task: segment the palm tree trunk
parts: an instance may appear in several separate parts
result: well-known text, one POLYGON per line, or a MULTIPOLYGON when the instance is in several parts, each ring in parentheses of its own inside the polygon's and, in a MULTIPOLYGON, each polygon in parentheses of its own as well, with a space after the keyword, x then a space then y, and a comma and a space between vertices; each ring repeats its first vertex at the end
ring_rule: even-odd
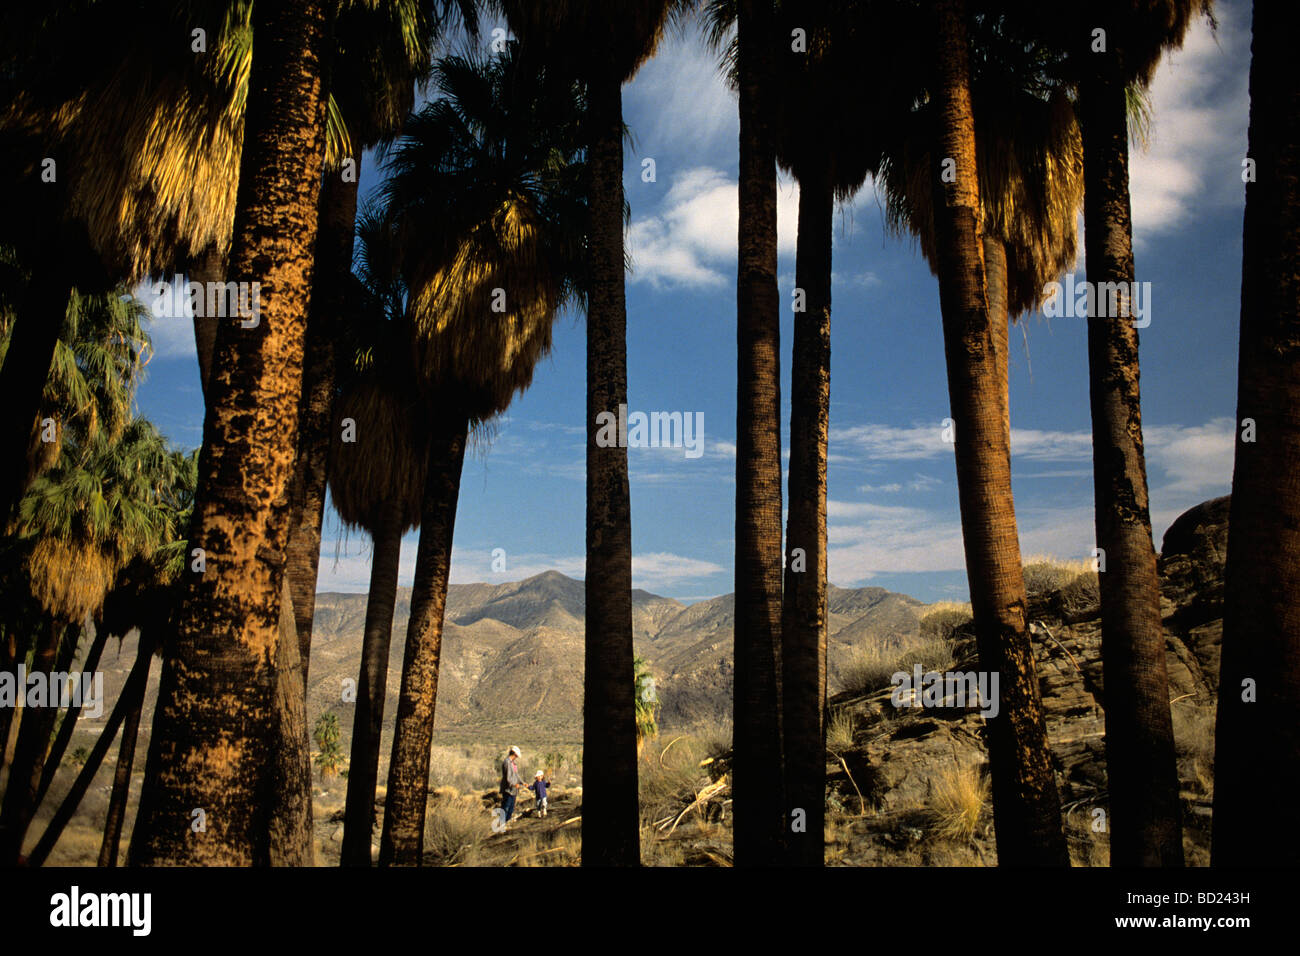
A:
POLYGON ((1227 551, 1222 665, 1218 712, 1212 858, 1215 866, 1295 866, 1300 863, 1300 829, 1288 808, 1300 784, 1300 420, 1300 284, 1300 88, 1290 49, 1289 5, 1259 0, 1254 5, 1251 80, 1251 113, 1248 154, 1255 162, 1257 180, 1246 185, 1237 425, 1252 419, 1256 434, 1247 442, 1238 430, 1227 551), (1267 838, 1261 835, 1260 817, 1267 813, 1267 838), (1245 701, 1247 685, 1255 689, 1252 702, 1245 701))
POLYGON ((169 640, 131 856, 132 864, 245 865, 268 862, 273 774, 267 744, 275 732, 276 659, 288 535, 288 493, 295 457, 306 316, 310 290, 324 139, 323 50, 327 33, 327 6, 322 0, 259 2, 253 12, 257 51, 253 59, 230 272, 233 281, 261 282, 261 315, 255 328, 225 322, 218 331, 208 406, 198 488, 188 540, 206 552, 206 572, 186 573, 174 638, 169 640), (206 813, 205 837, 197 841, 183 824, 197 807, 206 813))
POLYGON ((1108 55, 1083 53, 1089 69, 1080 91, 1085 180, 1085 232, 1087 277, 1095 291, 1103 283, 1122 283, 1118 315, 1107 315, 1103 295, 1088 322, 1089 383, 1093 436, 1096 540, 1106 565, 1099 577, 1102 609, 1107 769, 1110 806, 1110 849, 1112 866, 1182 866, 1181 815, 1156 558, 1152 538, 1141 424, 1138 335, 1130 315, 1127 291, 1134 277, 1128 173, 1128 111, 1118 49, 1108 55))
MULTIPOLYGON (((11 679, 16 681, 17 649, 17 639, 16 632, 12 630, 4 631, 0 629, 0 674, 9 674, 11 679)), ((11 734, 13 718, 17 711, 15 700, 15 707, 0 708, 0 770, 4 767, 8 758, 8 744, 11 734)))
POLYGON ((379 865, 419 866, 422 861, 423 837, 428 788, 429 761, 435 715, 441 643, 456 512, 469 421, 462 413, 442 416, 430 446, 418 548, 392 753, 390 761, 379 865))
POLYGON ((589 240, 591 284, 587 322, 587 386, 585 648, 583 735, 585 757, 582 862, 586 866, 634 866, 640 863, 631 587, 631 519, 627 448, 597 446, 595 422, 602 411, 616 414, 627 401, 626 310, 624 275, 622 160, 623 140, 620 77, 611 70, 589 83, 589 119, 594 133, 588 161, 591 227, 589 240))
MULTIPOLYGON (((16 866, 32 818, 38 806, 38 791, 52 732, 58 712, 58 702, 47 699, 44 707, 24 708, 3 802, 0 806, 0 866, 16 866)), ((59 666, 72 657, 67 649, 68 639, 59 639, 74 627, 52 619, 33 658, 32 672, 46 675, 47 682, 52 673, 66 671, 66 666, 59 666)))
POLYGON ((987 234, 982 237, 990 328, 992 336, 997 379, 1000 387, 1000 402, 1003 419, 1003 428, 1009 448, 1010 436, 1009 407, 1009 324, 1006 247, 999 238, 987 234))
POLYGON ((740 0, 738 7, 740 123, 739 197, 737 461, 735 591, 734 816, 735 861, 739 865, 771 865, 781 861, 785 827, 780 727, 781 555, 781 499, 779 307, 776 279, 776 167, 771 105, 773 12, 770 0, 740 0))
POLYGON ((154 644, 142 634, 137 651, 137 656, 119 697, 89 757, 28 858, 28 866, 42 866, 85 795, 127 715, 141 706, 145 694, 154 644))
MULTIPOLYGON (((335 389, 335 318, 343 313, 348 282, 351 276, 358 189, 358 181, 346 182, 335 174, 327 176, 322 186, 316 252, 316 269, 306 335, 297 458, 291 493, 291 512, 287 570, 292 596, 304 687, 307 685, 326 486, 328 458, 335 389)), ((352 156, 359 174, 361 156, 352 156)))
MULTIPOLYGON (((206 315, 206 291, 204 295, 205 307, 203 315, 194 314, 193 321, 201 385, 206 398, 209 383, 219 321, 216 316, 206 315)), ((227 261, 219 248, 214 245, 209 248, 190 265, 188 279, 199 284, 206 290, 214 283, 224 283, 227 272, 227 261)))
MULTIPOLYGON (((81 712, 83 701, 79 698, 77 702, 70 706, 60 725, 49 755, 46 759, 34 804, 37 808, 43 800, 56 774, 68 746, 81 712)), ((108 636, 107 632, 101 626, 98 627, 81 668, 83 674, 92 675, 97 667, 108 636)))
POLYGON ((116 867, 118 863, 120 840, 129 796, 130 784, 145 694, 142 686, 139 692, 135 694, 133 703, 128 704, 129 709, 123 726, 104 831, 98 863, 98 867, 116 867))
POLYGON ((933 181, 940 288, 949 393, 956 435, 955 455, 965 555, 981 668, 999 675, 1000 709, 987 723, 999 865, 1068 865, 1069 861, 1026 618, 1026 599, 1010 477, 1010 452, 999 398, 1002 393, 983 263, 964 0, 943 0, 936 4, 938 74, 938 156, 955 160, 956 182, 944 183, 942 166, 935 165, 933 181))
POLYGON ((400 501, 392 497, 383 504, 379 522, 374 530, 371 574, 356 700, 347 785, 341 865, 370 866, 375 812, 375 798, 394 613, 398 583, 402 529, 400 501))
POLYGON ((792 371, 788 521, 782 614, 782 685, 787 803, 792 811, 804 810, 804 829, 787 833, 787 863, 820 867, 824 862, 826 660, 827 650, 827 558, 826 496, 830 385, 830 345, 833 189, 825 170, 801 175, 795 284, 805 292, 805 312, 795 314, 792 371))
POLYGON ((26 489, 29 480, 27 451, 59 335, 63 326, 72 291, 72 284, 58 267, 51 270, 37 266, 22 297, 23 305, 16 318, 0 377, 0 408, 7 410, 0 417, 0 528, 7 525, 26 489))
POLYGON ((282 580, 279 638, 277 642, 274 699, 274 741, 272 755, 270 793, 277 795, 272 799, 269 826, 269 863, 273 866, 314 866, 312 773, 306 711, 306 696, 288 577, 282 580))

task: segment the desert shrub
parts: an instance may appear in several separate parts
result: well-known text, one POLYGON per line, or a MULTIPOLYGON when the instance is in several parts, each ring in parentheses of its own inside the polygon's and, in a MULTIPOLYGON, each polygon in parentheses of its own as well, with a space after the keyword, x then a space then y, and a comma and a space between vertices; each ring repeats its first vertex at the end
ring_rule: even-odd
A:
POLYGON ((1076 619, 1081 615, 1100 607, 1100 593, 1098 576, 1095 571, 1088 570, 1077 574, 1056 595, 1054 601, 1057 612, 1066 620, 1076 619))
POLYGON ((328 780, 338 774, 343 766, 345 759, 340 743, 340 732, 337 715, 332 713, 321 714, 315 725, 313 736, 318 748, 315 758, 322 780, 328 780))
POLYGON ((964 767, 951 766, 935 781, 930 799, 929 809, 934 822, 933 829, 939 835, 952 841, 965 843, 972 839, 978 828, 989 798, 989 783, 987 778, 981 774, 978 767, 972 765, 964 767))
POLYGON ((958 602, 938 602, 930 606, 920 620, 919 631, 922 641, 951 641, 955 631, 972 620, 971 604, 958 602))
POLYGON ((901 671, 911 673, 916 664, 920 664, 924 671, 946 671, 952 666, 953 658, 952 646, 945 638, 924 638, 892 647, 876 645, 860 645, 852 649, 848 662, 841 668, 841 681, 845 690, 854 693, 867 693, 889 687, 894 674, 901 671))

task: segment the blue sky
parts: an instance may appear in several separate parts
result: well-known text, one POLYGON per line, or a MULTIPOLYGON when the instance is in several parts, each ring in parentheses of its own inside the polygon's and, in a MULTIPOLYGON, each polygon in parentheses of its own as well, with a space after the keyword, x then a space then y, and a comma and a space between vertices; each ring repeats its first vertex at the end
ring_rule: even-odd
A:
MULTIPOLYGON (((630 409, 703 413, 705 449, 699 458, 668 448, 629 448, 633 518, 633 585, 689 602, 733 590, 737 112, 697 27, 672 37, 624 90, 624 113, 634 137, 625 160, 625 190, 633 211, 628 240, 634 264, 627 283, 630 409), (642 181, 645 158, 654 158, 655 182, 642 181)), ((1244 188, 1241 178, 1248 118, 1249 3, 1221 1, 1217 35, 1198 23, 1182 49, 1166 58, 1153 85, 1154 126, 1148 151, 1132 153, 1131 174, 1137 280, 1151 282, 1151 325, 1141 332, 1143 417, 1156 544, 1178 513, 1207 498, 1228 492, 1231 478, 1244 188)), ((940 440, 948 408, 937 283, 913 243, 886 235, 871 182, 837 215, 834 254, 829 507, 829 579, 838 586, 879 585, 929 601, 966 598, 952 446, 940 440)), ((451 574, 455 583, 513 581, 550 568, 581 578, 584 564, 584 331, 582 317, 568 315, 557 324, 553 354, 541 363, 532 385, 465 461, 451 574), (506 570, 492 571, 493 550, 505 550, 506 570)), ((1013 481, 1023 552, 1087 559, 1094 544, 1085 324, 1082 319, 1023 316, 1010 341, 1013 481)), ((155 355, 139 393, 140 408, 177 444, 193 447, 201 439, 203 411, 190 321, 164 318, 154 320, 155 355)), ((365 532, 345 530, 331 509, 326 517, 319 589, 364 592, 368 583, 370 543, 365 532)), ((783 367, 783 441, 788 448, 789 379, 797 185, 782 181, 778 207, 783 367)), ((417 535, 403 542, 401 584, 412 583, 417 535)), ((378 181, 373 161, 363 165, 362 190, 378 181)), ((844 122, 855 122, 851 104, 844 104, 844 122)))

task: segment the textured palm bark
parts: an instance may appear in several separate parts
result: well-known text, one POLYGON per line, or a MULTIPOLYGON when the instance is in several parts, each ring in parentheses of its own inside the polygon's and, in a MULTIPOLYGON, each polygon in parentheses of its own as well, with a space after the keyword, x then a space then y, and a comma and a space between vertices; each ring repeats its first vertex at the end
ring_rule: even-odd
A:
POLYGON ((740 124, 737 322, 738 366, 736 497, 734 763, 733 767, 735 860, 738 865, 772 865, 781 861, 786 825, 780 728, 781 704, 778 672, 781 636, 781 482, 779 305, 776 278, 776 179, 774 131, 772 124, 772 9, 770 0, 740 0, 738 7, 740 124))
POLYGON ((362 660, 357 685, 344 819, 344 828, 340 863, 344 866, 371 866, 375 800, 393 621, 398 584, 402 528, 400 504, 396 499, 390 499, 383 504, 379 522, 373 531, 373 553, 362 648, 362 660))
MULTIPOLYGON (((203 315, 195 314, 192 319, 195 333, 196 352, 200 373, 201 387, 206 398, 215 348, 219 319, 215 316, 206 315, 206 306, 203 315)), ((205 290, 215 283, 225 283, 228 268, 225 255, 214 245, 206 250, 190 267, 188 279, 201 285, 205 290)), ((226 321, 236 321, 228 317, 226 321)))
POLYGON ((226 322, 218 330, 189 545, 206 553, 206 571, 185 573, 173 638, 168 642, 142 796, 129 856, 133 864, 249 865, 269 862, 270 821, 276 800, 269 743, 276 733, 276 666, 288 535, 289 485, 293 467, 324 140, 323 49, 328 27, 324 0, 259 2, 254 10, 257 55, 253 59, 229 277, 232 281, 260 282, 260 318, 254 328, 226 322), (205 828, 191 829, 195 809, 204 811, 205 828))
POLYGON ((947 376, 955 433, 955 456, 965 556, 981 669, 999 674, 1000 705, 997 716, 988 721, 988 740, 999 865, 1069 865, 1069 858, 1026 620, 1026 599, 1010 477, 1010 450, 1000 405, 1002 390, 985 280, 966 29, 964 0, 937 2, 938 156, 955 160, 955 182, 944 183, 942 163, 932 173, 947 376))
POLYGON ((390 766, 380 853, 379 865, 418 866, 422 863, 424 826, 427 803, 430 752, 435 717, 441 644, 456 513, 469 422, 463 414, 443 412, 431 444, 421 517, 421 526, 390 766))
POLYGON ((1009 404, 1009 325, 1006 248, 1002 241, 994 236, 984 235, 982 240, 985 268, 989 320, 995 358, 995 366, 1000 388, 1000 400, 1004 429, 1009 447, 1010 437, 1009 404))
POLYGON ((31 866, 42 866, 68 823, 74 815, 128 714, 141 706, 146 690, 154 643, 142 634, 137 650, 137 655, 112 711, 89 756, 26 861, 31 866))
MULTIPOLYGON (((357 205, 358 182, 344 182, 338 172, 327 176, 322 187, 316 253, 316 268, 306 334, 297 457, 292 485, 288 571, 304 686, 308 677, 321 540, 336 373, 334 344, 338 317, 344 313, 347 284, 351 276, 357 205)), ((358 176, 361 156, 353 156, 358 176)))
MULTIPOLYGON (((83 702, 79 698, 76 703, 71 704, 60 723, 55 739, 50 748, 40 780, 34 806, 39 807, 55 776, 65 754, 83 706, 83 702)), ((99 626, 87 651, 86 657, 80 668, 80 672, 91 675, 95 672, 108 636, 99 626)))
POLYGON ((619 406, 627 403, 626 317, 622 171, 623 144, 620 77, 612 70, 589 83, 589 121, 594 132, 588 158, 590 223, 589 239, 590 273, 587 325, 586 571, 585 575, 584 774, 582 861, 584 866, 634 866, 640 863, 637 761, 631 587, 631 516, 627 448, 596 446, 596 419, 603 412, 619 415, 619 406))
POLYGON ((123 724, 112 786, 98 861, 98 867, 117 867, 119 858, 120 841, 129 795, 131 778, 138 738, 138 733, 144 702, 144 693, 138 693, 135 697, 123 724))
POLYGON ((0 377, 0 407, 6 410, 0 417, 0 526, 6 528, 31 479, 27 464, 33 425, 37 417, 59 334, 63 326, 73 284, 63 275, 52 275, 39 265, 34 270, 14 324, 0 377))
POLYGON ((1212 861, 1217 866, 1300 866, 1300 826, 1290 811, 1300 782, 1300 76, 1294 68, 1290 5, 1274 0, 1255 0, 1250 90, 1251 104, 1248 156, 1255 161, 1256 180, 1246 185, 1236 451, 1227 554, 1223 647, 1216 744, 1212 861), (1253 419, 1255 441, 1242 441, 1242 421, 1253 419), (1246 680, 1254 681, 1254 702, 1244 701, 1246 680), (1265 830, 1258 825, 1265 814, 1269 822, 1265 830))
POLYGON ((827 649, 827 557, 826 496, 830 387, 830 348, 833 193, 828 175, 801 175, 795 284, 805 293, 805 312, 795 314, 792 368, 789 491, 782 618, 782 688, 787 810, 786 863, 818 867, 824 864, 826 661, 827 649), (792 829, 797 809, 804 812, 802 832, 792 829), (795 570, 795 549, 803 550, 801 570, 795 570))
POLYGON ((287 574, 282 583, 279 636, 277 644, 274 702, 274 735, 272 746, 270 776, 269 863, 273 866, 314 866, 313 815, 311 753, 306 714, 306 695, 287 574))
POLYGON ((1134 279, 1129 192, 1127 104, 1117 48, 1106 54, 1084 53, 1089 69, 1080 93, 1085 170, 1085 231, 1087 278, 1095 290, 1102 283, 1124 283, 1117 315, 1108 315, 1102 295, 1088 321, 1089 386, 1093 435, 1096 541, 1104 556, 1106 569, 1099 575, 1103 632, 1103 669, 1111 863, 1126 866, 1182 866, 1181 815, 1156 558, 1152 537, 1141 423, 1138 334, 1129 315, 1128 284, 1134 279))
MULTIPOLYGON (((59 711, 56 700, 55 706, 24 708, 3 801, 0 805, 0 866, 17 865, 26 834, 39 803, 38 792, 50 740, 59 711)), ((35 650, 31 672, 48 674, 66 670, 75 650, 74 628, 61 622, 52 621, 47 623, 41 640, 35 650)))

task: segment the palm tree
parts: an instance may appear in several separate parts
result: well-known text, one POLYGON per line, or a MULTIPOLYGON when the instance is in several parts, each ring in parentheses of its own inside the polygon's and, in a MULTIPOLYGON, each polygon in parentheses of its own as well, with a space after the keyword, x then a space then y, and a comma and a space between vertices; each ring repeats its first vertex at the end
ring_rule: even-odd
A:
POLYGON ((1226 568, 1223 652, 1218 709, 1212 858, 1215 865, 1295 865, 1300 859, 1294 821, 1280 820, 1276 840, 1260 841, 1257 822, 1261 807, 1280 807, 1300 782, 1300 693, 1300 588, 1297 531, 1300 526, 1300 496, 1296 484, 1300 469, 1300 440, 1294 412, 1300 405, 1300 367, 1294 351, 1300 329, 1300 304, 1296 283, 1298 186, 1300 91, 1287 46, 1286 11, 1281 4, 1259 0, 1254 4, 1248 154, 1254 162, 1257 177, 1246 185, 1239 374, 1238 424, 1253 420, 1256 435, 1240 436, 1236 448, 1226 568))
POLYGON ((325 137, 325 98, 322 77, 327 21, 326 4, 316 0, 255 5, 253 18, 258 54, 252 62, 230 272, 232 280, 262 283, 262 316, 254 329, 227 324, 218 329, 208 407, 195 506, 188 541, 207 555, 204 572, 187 575, 162 678, 139 813, 130 856, 134 863, 248 864, 269 859, 264 745, 274 726, 275 667, 288 529, 284 504, 293 467, 304 335, 325 137), (205 839, 193 840, 188 829, 175 826, 198 806, 208 815, 205 839))
POLYGON ((615 5, 595 0, 567 0, 543 5, 527 0, 499 0, 522 43, 578 67, 588 95, 587 158, 590 205, 588 264, 590 290, 587 317, 587 429, 584 720, 584 747, 590 772, 584 777, 583 865, 636 865, 639 861, 639 819, 636 747, 631 596, 631 525, 627 449, 597 445, 597 418, 627 403, 626 313, 625 287, 622 87, 653 54, 668 24, 695 6, 694 0, 633 0, 615 5))
MULTIPOLYGON (((406 343, 405 294, 395 273, 395 243, 391 224, 378 215, 366 215, 361 223, 361 274, 370 300, 383 318, 371 325, 372 342, 363 355, 366 361, 350 373, 337 404, 336 423, 350 420, 356 440, 344 444, 336 438, 331 456, 330 485, 335 507, 346 524, 366 529, 372 536, 372 558, 360 671, 357 685, 340 864, 370 866, 377 778, 402 534, 418 526, 428 458, 428 444, 413 372, 402 348, 406 343)), ((334 435, 343 434, 338 424, 334 435)))
POLYGON ((391 160, 386 199, 398 229, 411 320, 413 355, 428 411, 428 464, 420 516, 421 526, 381 842, 380 864, 418 865, 421 857, 442 628, 459 483, 469 429, 498 415, 531 381, 536 362, 550 350, 552 324, 559 310, 584 294, 583 258, 587 210, 580 153, 584 102, 577 84, 511 44, 505 54, 484 63, 458 56, 441 60, 434 74, 440 96, 412 119, 391 160))
POLYGON ((473 0, 440 0, 435 4, 393 0, 375 4, 354 0, 340 8, 335 29, 330 88, 351 143, 351 176, 332 166, 322 186, 316 253, 317 265, 307 326, 297 459, 292 483, 288 568, 304 686, 308 675, 315 598, 335 387, 335 317, 347 311, 356 226, 360 166, 363 150, 391 141, 414 104, 417 88, 424 90, 432 61, 432 50, 454 17, 473 35, 477 32, 477 9, 473 0))
MULTIPOLYGON (((153 554, 173 533, 172 515, 162 500, 163 491, 174 482, 171 458, 159 433, 146 420, 133 420, 115 442, 101 433, 83 447, 73 440, 66 443, 59 463, 37 479, 20 505, 15 534, 31 542, 26 567, 31 592, 48 617, 51 640, 37 649, 37 663, 42 669, 67 671, 84 620, 98 616, 120 571, 136 558, 153 554), (59 637, 67 638, 62 649, 57 646, 59 637)), ((43 795, 41 769, 56 709, 40 708, 24 718, 0 820, 0 859, 15 863, 29 822, 43 795)), ((61 754, 50 755, 57 764, 61 754)))
POLYGON ((1089 284, 1100 293, 1093 300, 1106 304, 1088 316, 1088 343, 1097 539, 1106 564, 1100 577, 1103 630, 1103 674, 1107 690, 1106 737, 1112 864, 1153 866, 1182 865, 1181 814, 1156 561, 1152 538, 1141 422, 1138 343, 1129 294, 1135 276, 1128 174, 1128 148, 1131 87, 1148 87, 1164 50, 1180 47, 1193 19, 1200 13, 1212 19, 1213 0, 1112 0, 1093 9, 1066 7, 1050 16, 1031 5, 1021 13, 1037 32, 1068 54, 1077 88, 1085 170, 1085 251, 1089 284))
POLYGON ((953 160, 954 176, 945 176, 945 162, 931 166, 937 259, 951 412, 956 428, 955 452, 964 546, 981 667, 1001 675, 1002 711, 989 722, 988 737, 1000 864, 1068 865, 1069 861, 1027 627, 1026 597, 1010 481, 1010 447, 1004 423, 1000 362, 987 295, 981 236, 983 226, 977 169, 967 30, 967 10, 964 0, 943 0, 935 5, 935 156, 953 160))
POLYGON ((774 61, 775 26, 772 0, 737 0, 737 82, 739 93, 740 133, 737 315, 738 371, 736 497, 734 764, 733 770, 735 859, 738 865, 771 865, 780 861, 785 830, 781 749, 779 667, 781 648, 781 474, 779 315, 776 279, 776 154, 774 61))

